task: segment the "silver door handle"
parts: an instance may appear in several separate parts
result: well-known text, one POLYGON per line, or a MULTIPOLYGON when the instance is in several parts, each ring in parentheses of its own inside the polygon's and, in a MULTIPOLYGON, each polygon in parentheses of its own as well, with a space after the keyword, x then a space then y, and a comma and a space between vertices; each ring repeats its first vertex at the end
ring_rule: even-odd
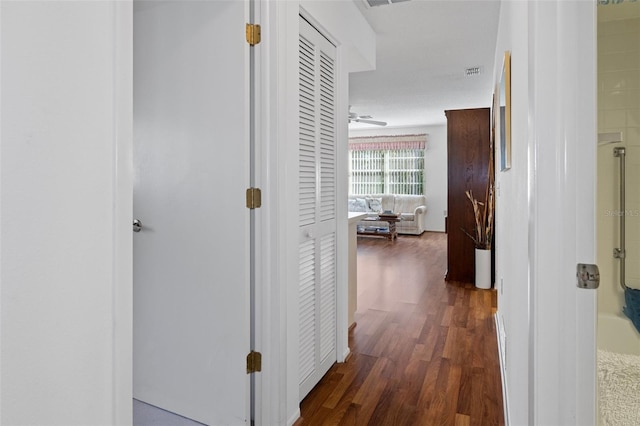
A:
POLYGON ((140 220, 136 219, 134 219, 133 222, 133 232, 140 232, 142 228, 142 223, 140 220))

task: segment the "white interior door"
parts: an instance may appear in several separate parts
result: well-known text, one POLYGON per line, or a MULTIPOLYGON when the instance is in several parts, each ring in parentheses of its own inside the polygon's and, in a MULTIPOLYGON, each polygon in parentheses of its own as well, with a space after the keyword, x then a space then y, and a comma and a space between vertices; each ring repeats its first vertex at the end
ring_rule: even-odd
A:
POLYGON ((249 10, 246 1, 139 1, 134 7, 134 217, 142 222, 142 231, 134 234, 134 323, 133 386, 134 398, 203 423, 213 425, 245 423, 249 412, 249 377, 246 373, 246 356, 249 351, 249 211, 245 206, 245 190, 249 186, 248 93, 248 46, 243 33, 249 10))
POLYGON ((299 265, 300 269, 299 284, 300 309, 299 313, 300 335, 300 399, 304 398, 336 360, 336 157, 336 88, 335 47, 304 19, 300 18, 299 58, 300 86, 299 182, 299 265))

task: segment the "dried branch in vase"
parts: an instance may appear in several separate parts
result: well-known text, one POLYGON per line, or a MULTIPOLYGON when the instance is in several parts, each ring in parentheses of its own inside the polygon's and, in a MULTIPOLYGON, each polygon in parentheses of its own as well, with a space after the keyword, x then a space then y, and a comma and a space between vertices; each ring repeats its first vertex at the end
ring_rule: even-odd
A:
POLYGON ((494 193, 492 184, 490 184, 488 192, 488 201, 487 203, 477 200, 473 195, 471 190, 466 191, 466 195, 473 207, 475 222, 475 231, 473 235, 466 230, 462 229, 464 233, 470 237, 474 242, 477 249, 491 249, 493 234, 493 209, 494 204, 493 195, 494 193))
POLYGON ((473 207, 475 222, 475 235, 470 234, 466 229, 461 230, 473 240, 477 249, 491 249, 493 240, 494 213, 495 203, 494 180, 494 141, 495 129, 491 128, 491 134, 489 152, 489 158, 487 174, 487 186, 485 196, 486 202, 479 201, 473 195, 471 189, 465 192, 473 207))

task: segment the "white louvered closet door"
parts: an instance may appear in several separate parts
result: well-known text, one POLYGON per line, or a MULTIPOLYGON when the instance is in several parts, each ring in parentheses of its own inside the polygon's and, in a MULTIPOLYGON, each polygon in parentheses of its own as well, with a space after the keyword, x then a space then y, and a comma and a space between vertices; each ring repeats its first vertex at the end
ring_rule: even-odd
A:
POLYGON ((300 16, 299 65, 300 76, 299 171, 299 221, 300 241, 299 245, 300 347, 300 401, 304 398, 336 360, 336 158, 335 105, 336 101, 335 84, 335 47, 304 19, 300 16))

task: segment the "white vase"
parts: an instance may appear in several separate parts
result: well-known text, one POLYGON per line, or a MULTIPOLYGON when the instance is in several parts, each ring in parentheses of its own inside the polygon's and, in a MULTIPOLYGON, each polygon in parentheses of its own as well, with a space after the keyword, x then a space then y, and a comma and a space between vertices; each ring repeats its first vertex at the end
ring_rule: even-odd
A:
POLYGON ((491 249, 479 249, 475 248, 475 287, 482 289, 491 289, 491 249))

